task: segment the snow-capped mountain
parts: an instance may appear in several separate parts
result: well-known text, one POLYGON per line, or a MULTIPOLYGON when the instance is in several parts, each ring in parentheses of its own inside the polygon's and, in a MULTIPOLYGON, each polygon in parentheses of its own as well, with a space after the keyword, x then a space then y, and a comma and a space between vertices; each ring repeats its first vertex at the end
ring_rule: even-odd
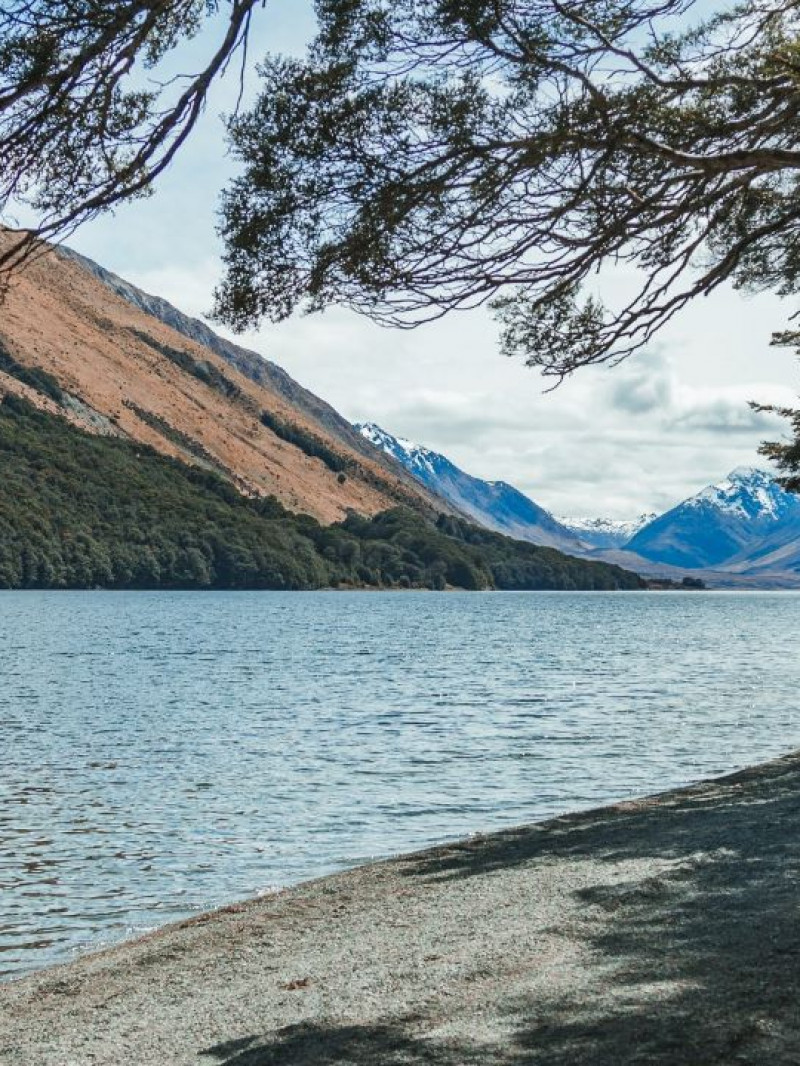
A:
MULTIPOLYGON (((742 573, 749 572, 751 563, 756 566, 766 544, 770 545, 769 551, 780 555, 781 551, 800 541, 800 497, 786 492, 774 480, 769 472, 749 467, 736 468, 722 481, 708 487, 654 520, 638 531, 625 548, 651 560, 689 568, 730 568, 742 573)), ((784 550, 782 568, 786 568, 787 551, 784 550)), ((800 551, 800 543, 794 545, 800 551)))
POLYGON ((378 448, 395 459, 424 484, 479 524, 510 536, 537 544, 551 546, 572 554, 583 554, 586 547, 576 533, 564 526, 549 513, 512 486, 502 481, 489 482, 469 475, 444 456, 405 439, 395 437, 372 422, 354 426, 362 435, 378 448))
POLYGON ((635 536, 638 531, 657 517, 656 513, 648 513, 631 520, 616 520, 601 518, 579 518, 559 516, 558 520, 583 542, 596 549, 622 548, 635 536))
POLYGON ((556 547, 569 554, 611 561, 646 574, 668 576, 678 580, 685 571, 702 570, 716 584, 744 583, 752 587, 779 587, 796 583, 800 568, 800 496, 787 493, 776 484, 770 472, 755 468, 737 468, 722 481, 709 486, 662 515, 644 515, 628 522, 594 518, 556 518, 516 489, 501 481, 487 482, 463 472, 443 455, 388 433, 372 422, 354 426, 364 438, 399 462, 422 483, 479 524, 516 538, 556 547))

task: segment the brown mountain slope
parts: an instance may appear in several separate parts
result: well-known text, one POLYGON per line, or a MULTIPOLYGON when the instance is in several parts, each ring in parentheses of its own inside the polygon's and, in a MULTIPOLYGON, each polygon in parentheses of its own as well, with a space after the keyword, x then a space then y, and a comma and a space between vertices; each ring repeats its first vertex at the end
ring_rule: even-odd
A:
MULTIPOLYGON (((374 461, 384 462, 381 453, 376 457, 376 448, 329 404, 299 384, 281 367, 258 354, 220 336, 205 323, 182 312, 162 298, 145 292, 107 269, 66 247, 60 247, 57 252, 61 256, 74 260, 128 302, 217 354, 252 380, 265 385, 311 419, 326 428, 333 436, 374 461)), ((408 470, 389 456, 385 456, 389 470, 404 481, 408 479, 408 470)), ((417 479, 412 479, 411 486, 419 491, 417 479)))
MULTIPOLYGON (((101 269, 77 256, 48 249, 12 278, 10 289, 0 307, 0 354, 8 372, 0 372, 0 393, 16 392, 53 411, 55 404, 37 387, 31 388, 29 370, 39 367, 53 376, 65 393, 64 408, 72 421, 94 432, 119 434, 149 444, 164 453, 220 470, 246 492, 275 495, 289 509, 310 513, 325 523, 342 519, 349 509, 369 516, 401 502, 425 512, 448 510, 447 504, 427 492, 397 464, 385 462, 376 450, 373 454, 334 410, 295 383, 282 369, 263 361, 263 374, 257 356, 217 338, 216 351, 144 310, 144 300, 170 306, 131 287, 141 298, 139 306, 118 287, 114 291, 101 269), (219 353, 220 344, 243 354, 239 369, 219 353)), ((207 327, 170 309, 181 322, 195 322, 198 337, 207 327)), ((0 232, 0 245, 11 237, 0 232)))

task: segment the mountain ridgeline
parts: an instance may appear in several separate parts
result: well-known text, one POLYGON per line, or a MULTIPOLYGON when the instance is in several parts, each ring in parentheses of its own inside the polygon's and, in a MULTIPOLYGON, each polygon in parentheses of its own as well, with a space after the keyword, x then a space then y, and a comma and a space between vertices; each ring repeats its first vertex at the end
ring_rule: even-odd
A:
POLYGON ((536 544, 556 544, 568 554, 613 562, 650 576, 681 581, 686 572, 699 572, 717 586, 797 587, 800 582, 800 497, 784 491, 767 471, 754 468, 738 468, 720 482, 710 486, 661 515, 649 514, 628 522, 599 519, 558 519, 514 488, 503 483, 482 481, 460 470, 445 456, 390 434, 371 422, 355 427, 384 454, 392 456, 429 488, 488 528, 500 529, 536 544))
POLYGON ((585 546, 576 534, 558 521, 548 512, 512 486, 502 481, 486 481, 464 472, 443 455, 403 439, 394 437, 374 423, 359 423, 354 428, 381 453, 396 460, 425 486, 462 513, 485 527, 516 538, 574 553, 585 546))
POLYGON ((297 590, 330 587, 506 589, 631 589, 641 587, 640 578, 617 567, 570 558, 552 550, 510 540, 447 514, 433 520, 402 506, 369 517, 351 513, 343 522, 325 525, 309 515, 288 512, 274 497, 246 497, 219 473, 163 455, 149 447, 119 437, 87 433, 56 414, 41 410, 19 396, 9 392, 0 403, 0 452, 5 486, 0 499, 0 588, 278 589, 297 590))

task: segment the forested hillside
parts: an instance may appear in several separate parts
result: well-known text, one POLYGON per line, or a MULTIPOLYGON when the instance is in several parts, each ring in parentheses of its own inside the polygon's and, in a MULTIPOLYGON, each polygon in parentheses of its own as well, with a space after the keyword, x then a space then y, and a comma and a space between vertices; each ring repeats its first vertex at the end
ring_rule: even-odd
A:
POLYGON ((389 587, 490 589, 609 589, 642 587, 638 577, 617 567, 570 558, 554 550, 517 542, 444 515, 435 524, 407 509, 397 508, 368 519, 354 514, 338 525, 323 526, 310 516, 291 514, 274 498, 247 498, 215 473, 166 457, 144 445, 118 438, 88 434, 59 417, 38 410, 17 396, 7 395, 0 406, 0 467, 4 471, 0 503, 0 588, 128 588, 307 589, 325 587, 389 587))

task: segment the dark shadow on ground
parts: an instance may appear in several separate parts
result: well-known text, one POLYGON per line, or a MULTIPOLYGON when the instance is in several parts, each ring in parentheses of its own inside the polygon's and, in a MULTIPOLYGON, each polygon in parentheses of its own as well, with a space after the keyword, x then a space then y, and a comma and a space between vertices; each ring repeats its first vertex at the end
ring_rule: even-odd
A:
MULTIPOLYGON (((665 794, 658 802, 642 801, 570 815, 540 824, 501 832, 410 856, 403 861, 405 875, 414 878, 427 877, 437 879, 468 877, 525 864, 542 857, 592 857, 609 863, 652 855, 674 857, 731 846, 732 830, 740 837, 739 844, 766 843, 764 833, 783 817, 789 825, 795 814, 795 803, 800 807, 800 757, 791 756, 755 770, 746 770, 691 789, 665 794), (735 802, 735 826, 730 820, 735 802)), ((773 841, 780 848, 787 838, 781 831, 773 841)))
POLYGON ((208 1049, 203 1053, 217 1066, 401 1066, 406 1064, 512 1066, 724 1066, 798 1066, 800 1062, 800 776, 797 760, 786 760, 765 771, 746 772, 714 785, 644 805, 562 819, 546 827, 521 830, 410 858, 403 864, 406 876, 424 883, 443 878, 473 877, 554 856, 589 857, 610 864, 635 857, 673 860, 670 872, 623 884, 601 883, 577 895, 582 904, 607 916, 590 941, 595 952, 588 997, 543 1005, 530 997, 498 993, 494 1008, 515 1035, 498 1046, 438 1043, 425 1035, 435 1024, 421 1017, 377 1026, 305 1025, 208 1049))
POLYGON ((311 1024, 289 1026, 268 1037, 247 1039, 217 1046, 201 1053, 215 1063, 221 1063, 225 1066, 282 1066, 289 1063, 307 1066, 338 1066, 343 1063, 365 1066, 401 1066, 401 1064, 416 1063, 457 1066, 464 1060, 443 1049, 411 1035, 401 1026, 352 1026, 330 1027, 311 1024))

